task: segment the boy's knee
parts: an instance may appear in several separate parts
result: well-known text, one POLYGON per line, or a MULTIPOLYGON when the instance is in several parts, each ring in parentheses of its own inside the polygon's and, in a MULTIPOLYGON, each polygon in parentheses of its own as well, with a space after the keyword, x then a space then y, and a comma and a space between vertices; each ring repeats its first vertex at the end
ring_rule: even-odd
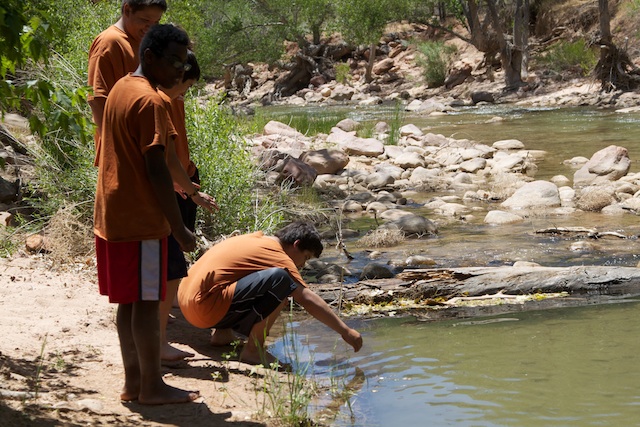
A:
POLYGON ((284 268, 273 267, 262 271, 266 279, 274 283, 289 282, 293 281, 288 272, 284 268))

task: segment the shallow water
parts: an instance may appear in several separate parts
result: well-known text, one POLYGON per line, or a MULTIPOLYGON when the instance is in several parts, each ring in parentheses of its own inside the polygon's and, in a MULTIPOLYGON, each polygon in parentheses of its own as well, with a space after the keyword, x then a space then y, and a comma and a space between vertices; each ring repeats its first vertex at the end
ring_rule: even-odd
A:
MULTIPOLYGON (((486 318, 422 323, 411 318, 350 321, 364 335, 365 347, 355 356, 334 333, 312 320, 292 323, 298 363, 311 362, 313 374, 319 382, 347 385, 358 368, 364 372, 365 381, 357 388, 349 406, 344 405, 332 424, 336 426, 640 426, 640 302, 628 301, 576 308, 560 308, 486 318)), ((598 213, 577 213, 566 217, 539 213, 516 225, 490 226, 481 223, 487 210, 498 208, 479 204, 479 212, 465 220, 447 219, 419 210, 440 225, 438 236, 408 241, 399 246, 383 250, 378 262, 394 262, 415 253, 431 257, 439 267, 507 265, 519 260, 532 261, 549 266, 591 265, 638 266, 640 219, 631 214, 609 216, 598 213), (631 238, 588 239, 594 246, 590 251, 571 251, 571 245, 585 236, 557 236, 535 233, 539 229, 565 226, 593 227, 601 231, 617 231, 631 238)), ((539 165, 538 179, 548 179, 561 173, 571 179, 575 170, 562 162, 575 156, 591 157, 598 150, 612 144, 627 147, 632 162, 631 173, 640 170, 640 116, 585 108, 563 109, 529 109, 495 106, 463 109, 447 116, 427 117, 405 115, 404 121, 443 135, 475 140, 490 145, 499 139, 520 139, 527 149, 543 150, 549 153, 539 165), (501 122, 486 124, 494 115, 504 118, 501 122)), ((354 261, 329 247, 321 259, 339 263, 356 272, 369 262, 369 251, 357 247, 354 240, 346 242, 354 261)), ((391 120, 393 108, 362 109, 344 108, 338 114, 362 121, 391 120)), ((346 226, 363 232, 376 227, 373 218, 352 218, 346 226)), ((274 344, 275 355, 290 359, 291 352, 281 339, 274 344)), ((424 194, 419 197, 425 200, 442 194, 424 194)), ((320 409, 331 399, 327 397, 317 405, 320 409)))
MULTIPOLYGON (((298 345, 298 364, 311 363, 315 378, 321 382, 345 385, 351 380, 357 367, 363 371, 366 378, 351 400, 350 406, 342 405, 339 413, 331 423, 336 426, 529 426, 631 426, 640 424, 640 342, 639 301, 511 314, 490 318, 422 323, 409 318, 362 321, 353 323, 363 334, 365 346, 355 355, 325 327, 312 320, 294 323, 298 345)), ((273 348, 276 356, 285 357, 286 352, 280 340, 273 348)), ((331 399, 326 396, 314 409, 320 409, 331 399)))

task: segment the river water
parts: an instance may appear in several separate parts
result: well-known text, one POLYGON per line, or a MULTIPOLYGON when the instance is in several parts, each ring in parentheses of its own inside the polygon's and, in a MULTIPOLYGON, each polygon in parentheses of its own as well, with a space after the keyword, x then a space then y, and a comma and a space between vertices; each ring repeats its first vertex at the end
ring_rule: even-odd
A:
MULTIPOLYGON (((309 375, 340 390, 353 388, 353 396, 329 422, 338 426, 640 426, 640 302, 625 299, 584 307, 561 308, 475 319, 429 322, 420 322, 410 317, 348 321, 363 333, 365 344, 360 353, 354 354, 324 326, 308 319, 291 322, 292 341, 278 340, 272 347, 277 357, 291 359, 289 347, 294 341, 296 364, 310 364, 309 375)), ((505 265, 521 259, 551 266, 585 265, 636 266, 640 259, 637 239, 602 239, 589 251, 573 251, 570 247, 577 237, 560 237, 534 233, 538 229, 557 226, 597 227, 601 231, 616 231, 629 236, 640 235, 640 221, 636 215, 610 216, 592 212, 565 216, 534 215, 521 224, 494 227, 483 224, 484 212, 466 221, 443 221, 424 211, 427 216, 440 224, 438 237, 407 242, 384 253, 381 263, 416 253, 432 257, 439 267, 505 265)), ((571 179, 575 170, 561 162, 576 156, 589 157, 598 150, 612 144, 628 148, 632 162, 631 172, 639 171, 640 147, 640 116, 590 109, 530 109, 496 106, 482 109, 467 109, 445 116, 433 117, 405 116, 403 121, 446 136, 471 139, 489 145, 500 139, 520 139, 527 149, 543 150, 549 153, 539 165, 538 180, 562 174, 571 179), (495 115, 503 118, 502 122, 487 124, 495 115)), ((348 264, 338 252, 327 249, 326 260, 340 262, 355 270, 367 262, 367 251, 346 242, 356 259, 348 264)), ((346 109, 340 113, 360 121, 389 119, 393 111, 346 109)), ((370 220, 357 220, 348 225, 366 231, 370 220)), ((315 409, 331 406, 328 393, 315 409)), ((424 201, 436 195, 424 194, 424 201)), ((478 207, 486 212, 490 207, 478 207)))

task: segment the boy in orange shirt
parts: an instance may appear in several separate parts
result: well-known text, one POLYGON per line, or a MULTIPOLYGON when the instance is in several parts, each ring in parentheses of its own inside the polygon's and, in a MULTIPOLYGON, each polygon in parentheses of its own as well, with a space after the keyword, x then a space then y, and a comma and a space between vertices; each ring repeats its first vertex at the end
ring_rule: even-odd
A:
POLYGON ((88 75, 88 85, 93 88, 93 94, 88 97, 88 102, 92 110, 93 118, 96 128, 95 138, 96 150, 96 166, 98 161, 104 109, 107 97, 117 81, 128 73, 135 71, 140 63, 138 55, 139 46, 142 39, 151 26, 158 24, 163 14, 167 9, 166 0, 122 0, 120 19, 97 36, 92 43, 89 52, 88 75))
POLYGON ((236 339, 235 332, 249 336, 240 355, 240 361, 252 364, 267 364, 278 363, 277 359, 264 349, 265 338, 290 296, 311 315, 338 333, 357 353, 362 345, 362 338, 359 332, 347 326, 332 310, 324 300, 308 288, 298 270, 310 259, 321 255, 323 248, 320 237, 313 225, 303 222, 294 222, 276 232, 274 236, 266 236, 261 232, 232 237, 213 246, 192 266, 187 277, 183 279, 178 290, 179 304, 185 318, 197 328, 216 328, 210 342, 215 345, 227 345, 236 339))
MULTIPOLYGON (((171 120, 177 133, 174 143, 176 157, 192 183, 199 187, 200 181, 197 169, 190 157, 185 121, 184 94, 200 77, 200 68, 194 53, 189 50, 186 65, 189 68, 185 70, 182 82, 170 88, 161 87, 158 93, 163 97, 169 111, 171 120)), ((184 254, 172 234, 168 240, 168 258, 167 291, 166 298, 160 304, 160 322, 161 356, 162 361, 170 363, 195 355, 181 350, 169 344, 166 334, 167 325, 170 313, 181 279, 187 275, 187 264, 184 254)), ((196 214, 197 204, 184 192, 180 190, 178 185, 176 191, 176 199, 178 203, 183 221, 189 230, 195 232, 196 214)), ((203 206, 211 212, 219 208, 211 197, 211 203, 203 206)), ((201 197, 207 200, 208 195, 202 193, 201 197)))
POLYGON ((167 237, 171 232, 183 250, 188 251, 195 249, 195 239, 192 233, 184 226, 174 194, 172 179, 166 163, 165 150, 176 133, 170 120, 164 102, 156 90, 157 86, 171 87, 182 80, 186 63, 189 39, 185 32, 172 25, 159 25, 151 28, 142 40, 140 50, 141 62, 136 71, 120 79, 111 90, 105 106, 94 213, 94 232, 96 236, 96 252, 100 293, 109 296, 109 301, 118 304, 116 321, 125 374, 124 386, 119 398, 125 401, 137 400, 140 404, 158 404, 190 402, 199 395, 164 384, 160 369, 159 302, 164 298, 166 281, 167 237))

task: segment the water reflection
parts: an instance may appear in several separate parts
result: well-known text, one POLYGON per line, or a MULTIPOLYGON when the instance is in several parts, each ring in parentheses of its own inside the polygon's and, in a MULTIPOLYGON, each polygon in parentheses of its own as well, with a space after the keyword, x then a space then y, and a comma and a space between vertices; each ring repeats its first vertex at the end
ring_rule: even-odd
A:
MULTIPOLYGON (((314 343, 300 346, 300 363, 310 362, 317 379, 343 375, 351 378, 356 367, 363 370, 367 379, 351 404, 351 412, 343 405, 343 415, 334 420, 334 426, 446 426, 637 426, 640 413, 640 342, 639 301, 626 301, 622 303, 511 314, 494 318, 423 323, 410 318, 374 320, 351 325, 364 332, 365 344, 360 354, 354 354, 323 327, 314 322, 301 321, 293 326, 299 343, 314 343)), ((281 341, 274 346, 281 357, 285 352, 281 341)))

